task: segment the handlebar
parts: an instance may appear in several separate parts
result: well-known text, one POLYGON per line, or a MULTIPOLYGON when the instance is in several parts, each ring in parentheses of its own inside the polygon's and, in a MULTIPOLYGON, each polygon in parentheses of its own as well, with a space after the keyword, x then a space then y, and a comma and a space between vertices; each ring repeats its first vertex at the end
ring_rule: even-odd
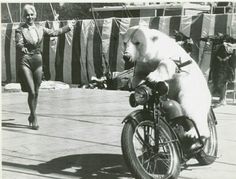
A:
MULTIPOLYGON (((168 92, 169 88, 167 83, 165 81, 155 82, 151 82, 147 80, 146 80, 142 82, 136 87, 140 86, 145 85, 152 89, 156 91, 159 89, 160 89, 162 95, 162 93, 164 93, 163 94, 167 92, 168 92), (161 91, 165 91, 163 92, 161 91)), ((179 69, 192 63, 192 60, 189 60, 182 63, 179 63, 175 61, 176 64, 179 69)))
POLYGON ((181 68, 188 65, 192 63, 192 60, 188 60, 188 61, 178 64, 177 63, 178 68, 181 68))

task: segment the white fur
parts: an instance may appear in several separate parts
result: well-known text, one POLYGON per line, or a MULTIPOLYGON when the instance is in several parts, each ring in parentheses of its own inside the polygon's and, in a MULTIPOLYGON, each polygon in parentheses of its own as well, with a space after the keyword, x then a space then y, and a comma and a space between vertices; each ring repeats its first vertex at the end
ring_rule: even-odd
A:
MULTIPOLYGON (((160 31, 143 27, 132 27, 123 35, 123 39, 126 44, 125 53, 129 53, 136 64, 134 75, 132 82, 133 87, 137 86, 140 82, 146 79, 157 82, 166 80, 170 86, 170 97, 177 100, 182 106, 187 116, 194 120, 198 128, 201 135, 207 137, 209 136, 209 132, 207 122, 207 116, 211 102, 211 95, 206 81, 202 72, 197 64, 175 40, 160 31), (185 72, 177 73, 176 72, 177 67, 173 60, 181 60, 181 63, 192 59, 192 63, 182 68, 185 72)), ((196 134, 191 130, 189 136, 196 137, 196 134)))

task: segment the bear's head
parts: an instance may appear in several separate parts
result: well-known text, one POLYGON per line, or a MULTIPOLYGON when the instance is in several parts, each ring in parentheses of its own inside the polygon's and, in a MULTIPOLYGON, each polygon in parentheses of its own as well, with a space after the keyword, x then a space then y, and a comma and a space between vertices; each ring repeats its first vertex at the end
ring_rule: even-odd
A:
POLYGON ((134 26, 134 27, 129 28, 126 32, 121 34, 123 40, 124 46, 124 50, 123 57, 125 61, 134 61, 138 60, 149 59, 149 60, 155 57, 156 57, 156 45, 155 45, 158 40, 158 35, 159 31, 145 27, 138 26, 134 26))

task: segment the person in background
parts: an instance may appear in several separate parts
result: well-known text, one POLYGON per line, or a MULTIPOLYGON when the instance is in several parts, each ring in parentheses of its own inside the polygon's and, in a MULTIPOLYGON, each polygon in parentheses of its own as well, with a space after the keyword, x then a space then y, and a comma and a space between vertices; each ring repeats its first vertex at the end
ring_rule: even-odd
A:
POLYGON ((35 20, 37 16, 36 10, 34 6, 29 4, 26 4, 23 9, 23 15, 25 22, 16 30, 16 34, 15 38, 16 42, 16 47, 20 54, 19 63, 19 69, 18 73, 22 91, 28 93, 28 105, 30 110, 30 114, 28 118, 29 127, 34 130, 38 130, 39 126, 37 120, 36 110, 40 85, 42 81, 42 52, 41 48, 43 41, 43 35, 53 36, 57 36, 65 33, 70 31, 75 24, 74 20, 70 21, 67 25, 59 29, 55 30, 46 28, 41 25, 36 25, 35 20))
POLYGON ((179 31, 175 30, 174 33, 175 33, 174 36, 175 39, 178 44, 190 55, 192 52, 193 40, 189 37, 188 37, 179 31))
POLYGON ((218 105, 224 105, 226 104, 225 97, 226 90, 226 86, 228 82, 233 81, 234 77, 234 66, 233 62, 235 58, 234 51, 232 47, 228 47, 228 43, 224 42, 219 47, 219 48, 216 52, 214 60, 214 64, 212 65, 211 74, 213 76, 211 76, 213 84, 213 94, 218 94, 219 96, 219 100, 218 105))

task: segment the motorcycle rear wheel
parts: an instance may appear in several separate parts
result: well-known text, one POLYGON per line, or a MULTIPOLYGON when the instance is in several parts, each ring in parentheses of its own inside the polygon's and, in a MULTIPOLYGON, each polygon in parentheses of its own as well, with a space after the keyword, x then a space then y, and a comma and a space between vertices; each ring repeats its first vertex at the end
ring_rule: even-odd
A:
POLYGON ((211 164, 215 161, 217 157, 218 147, 218 143, 216 127, 216 122, 214 113, 212 109, 211 109, 209 114, 208 117, 208 125, 210 132, 210 138, 208 139, 207 140, 204 147, 203 148, 199 153, 197 153, 195 157, 199 163, 199 164, 203 165, 207 165, 211 164))
POLYGON ((155 151, 154 142, 154 125, 152 121, 147 120, 138 123, 140 124, 135 124, 131 122, 127 122, 124 127, 122 133, 122 137, 121 142, 123 155, 126 163, 129 168, 136 179, 176 179, 179 175, 181 166, 178 154, 174 140, 168 127, 163 121, 159 121, 159 146, 158 151, 155 151))

